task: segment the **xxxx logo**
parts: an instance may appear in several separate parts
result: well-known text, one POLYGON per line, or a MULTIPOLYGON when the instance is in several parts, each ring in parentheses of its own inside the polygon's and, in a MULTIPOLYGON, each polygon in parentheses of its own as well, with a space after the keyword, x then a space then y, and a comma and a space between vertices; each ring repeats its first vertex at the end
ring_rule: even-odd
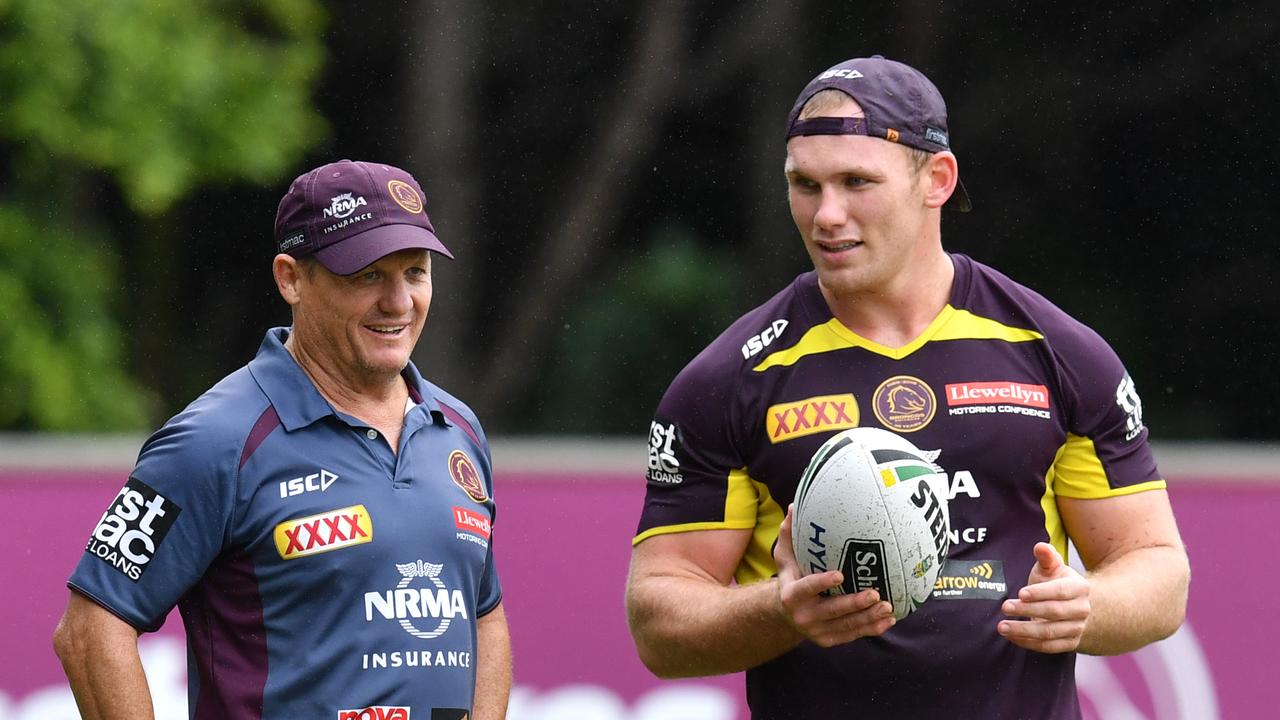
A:
POLYGON ((286 521, 276 525, 273 535, 276 548, 281 558, 286 560, 313 555, 369 542, 373 540, 373 526, 367 511, 363 505, 355 505, 316 515, 286 521))
POLYGON ((859 416, 856 398, 851 394, 812 397, 799 401, 769 406, 766 417, 766 428, 770 442, 775 444, 791 439, 829 430, 852 428, 858 426, 859 416))

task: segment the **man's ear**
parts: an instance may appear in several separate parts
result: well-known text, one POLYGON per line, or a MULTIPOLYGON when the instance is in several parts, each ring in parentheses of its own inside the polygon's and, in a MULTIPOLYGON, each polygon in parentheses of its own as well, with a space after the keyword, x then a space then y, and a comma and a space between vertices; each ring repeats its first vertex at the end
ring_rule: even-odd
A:
POLYGON ((958 181, 958 162, 954 154, 948 151, 941 151, 933 154, 921 171, 925 185, 925 205, 930 208, 941 208, 955 191, 958 181))
POLYGON ((296 258, 284 253, 280 253, 275 256, 272 267, 274 278, 280 295, 290 306, 294 306, 300 301, 301 285, 305 280, 305 271, 296 258))

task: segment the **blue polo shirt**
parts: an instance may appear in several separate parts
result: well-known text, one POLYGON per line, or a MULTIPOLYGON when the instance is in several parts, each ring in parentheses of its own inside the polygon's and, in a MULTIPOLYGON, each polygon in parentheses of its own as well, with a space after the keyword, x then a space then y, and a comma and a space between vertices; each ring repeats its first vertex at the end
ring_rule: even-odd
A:
POLYGON ((495 512, 490 449, 479 423, 468 407, 425 380, 411 363, 403 373, 412 395, 396 453, 377 429, 332 408, 283 346, 287 328, 269 330, 255 359, 215 385, 148 439, 128 480, 99 521, 68 584, 143 632, 156 630, 176 604, 182 613, 189 646, 190 710, 192 718, 459 717, 472 706, 476 665, 476 619, 494 609, 502 598, 489 537, 495 512))

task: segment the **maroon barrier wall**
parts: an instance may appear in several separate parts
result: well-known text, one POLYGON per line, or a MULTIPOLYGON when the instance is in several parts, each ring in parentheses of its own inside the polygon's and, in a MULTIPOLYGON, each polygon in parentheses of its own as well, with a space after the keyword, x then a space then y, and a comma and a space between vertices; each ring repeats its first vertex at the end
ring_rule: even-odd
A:
MULTIPOLYGON (((499 514, 494 534, 513 639, 517 683, 509 716, 514 720, 724 720, 746 717, 741 675, 673 683, 655 680, 637 660, 626 629, 623 592, 631 538, 643 492, 641 474, 582 469, 503 471, 499 461, 499 514)), ((1273 716, 1278 697, 1272 660, 1280 635, 1275 611, 1280 585, 1272 568, 1277 536, 1273 520, 1280 507, 1280 471, 1275 482, 1234 482, 1206 475, 1171 476, 1171 496, 1192 561, 1193 579, 1188 623, 1175 637, 1131 655, 1105 659, 1081 658, 1078 674, 1087 718, 1245 718, 1273 716)), ((55 720, 78 717, 48 639, 66 602, 65 579, 81 553, 89 531, 124 480, 126 471, 41 469, 0 471, 0 496, 7 515, 0 600, 4 645, 0 658, 0 718, 55 720)), ((160 718, 185 718, 184 665, 180 622, 174 614, 159 634, 144 636, 142 645, 160 718)))

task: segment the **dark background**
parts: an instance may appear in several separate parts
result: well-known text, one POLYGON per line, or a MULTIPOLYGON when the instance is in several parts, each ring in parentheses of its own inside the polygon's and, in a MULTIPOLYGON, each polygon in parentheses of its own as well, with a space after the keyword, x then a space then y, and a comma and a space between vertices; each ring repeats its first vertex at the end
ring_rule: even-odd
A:
POLYGON ((276 183, 207 186, 159 217, 138 218, 108 191, 95 202, 123 239, 125 314, 133 376, 157 394, 156 423, 252 356, 266 326, 289 322, 269 276, 275 203, 295 174, 340 157, 388 162, 407 168, 421 180, 438 233, 459 259, 435 264, 436 296, 417 359, 427 376, 475 406, 490 433, 640 434, 669 379, 731 320, 770 296, 809 264, 787 213, 783 172, 785 115, 802 86, 817 73, 849 57, 878 53, 910 63, 928 74, 949 101, 951 137, 975 211, 944 216, 944 246, 988 263, 1041 293, 1109 339, 1134 376, 1154 438, 1280 439, 1275 365, 1280 353, 1276 245, 1280 36, 1273 2, 1004 4, 969 2, 910 2, 901 4, 654 2, 336 3, 329 5, 324 69, 312 95, 329 129, 276 183))

